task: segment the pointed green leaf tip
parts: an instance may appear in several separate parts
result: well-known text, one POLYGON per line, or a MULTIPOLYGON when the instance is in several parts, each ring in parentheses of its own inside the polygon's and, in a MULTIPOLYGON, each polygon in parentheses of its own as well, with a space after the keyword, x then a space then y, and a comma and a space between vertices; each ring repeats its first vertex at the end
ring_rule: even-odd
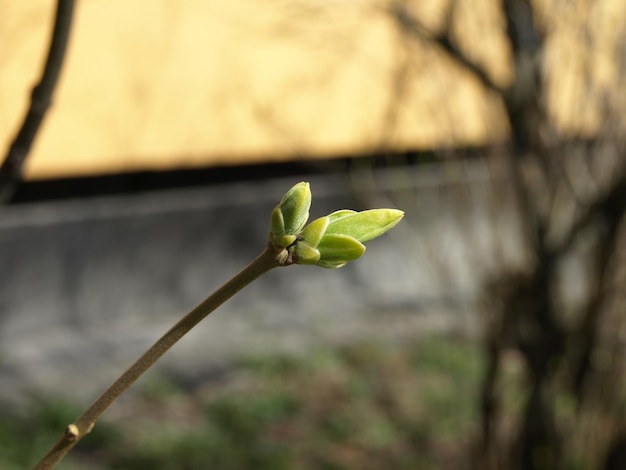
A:
POLYGON ((363 244, 385 233, 395 226, 404 216, 403 211, 395 209, 376 209, 359 212, 343 209, 317 219, 304 228, 305 224, 308 219, 311 202, 311 192, 308 182, 300 182, 291 188, 273 210, 271 216, 271 224, 270 241, 276 249, 287 249, 292 263, 310 265, 316 265, 327 268, 338 268, 362 256, 366 249, 363 244))
POLYGON ((341 210, 317 219, 311 223, 298 235, 297 240, 290 250, 297 264, 314 264, 327 268, 336 268, 344 266, 347 262, 357 259, 363 255, 366 249, 363 243, 384 234, 398 223, 404 215, 402 211, 394 209, 377 209, 360 212, 349 210, 341 210))
POLYGON ((398 224, 404 215, 403 211, 395 209, 373 209, 360 212, 345 210, 338 211, 329 215, 330 221, 325 233, 326 235, 335 234, 342 234, 350 236, 363 243, 367 242, 382 235, 398 224))
POLYGON ((272 212, 270 225, 271 229, 270 236, 270 241, 275 247, 282 248, 286 248, 295 242, 297 234, 301 231, 309 217, 309 211, 311 204, 311 194, 310 187, 308 182, 300 182, 292 187, 285 195, 272 212))
POLYGON ((361 212, 357 212, 350 210, 342 210, 331 213, 326 218, 328 222, 323 235, 316 248, 320 254, 320 258, 316 265, 327 268, 338 268, 343 266, 349 261, 357 259, 363 255, 367 248, 362 244, 385 233, 395 226, 404 216, 404 212, 396 209, 375 209, 361 212))

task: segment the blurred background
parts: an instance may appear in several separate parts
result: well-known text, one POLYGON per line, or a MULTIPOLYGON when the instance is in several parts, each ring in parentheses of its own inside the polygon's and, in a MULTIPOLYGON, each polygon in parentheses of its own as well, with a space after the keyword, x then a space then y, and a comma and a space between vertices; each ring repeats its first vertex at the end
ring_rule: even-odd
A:
MULTIPOLYGON (((73 419, 173 323, 244 266, 266 246, 270 210, 296 181, 310 181, 313 194, 312 218, 340 208, 400 207, 406 219, 386 236, 369 244, 366 256, 340 270, 300 267, 272 271, 228 302, 180 342, 99 421, 95 430, 71 452, 62 468, 171 469, 626 469, 626 317, 624 313, 626 177, 626 6, 622 0, 487 0, 239 1, 83 1, 76 4, 68 49, 53 104, 0 214, 0 468, 32 467, 73 419)), ((54 23, 54 2, 0 0, 0 64, 0 150, 7 152, 28 110, 30 91, 41 75, 54 23)))

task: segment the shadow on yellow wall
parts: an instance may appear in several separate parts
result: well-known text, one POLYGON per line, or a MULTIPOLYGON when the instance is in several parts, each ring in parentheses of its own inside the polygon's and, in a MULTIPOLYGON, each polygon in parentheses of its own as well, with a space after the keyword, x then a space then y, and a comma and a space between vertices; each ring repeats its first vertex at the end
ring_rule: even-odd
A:
MULTIPOLYGON (((384 149, 424 149, 444 145, 474 145, 503 140, 508 135, 499 104, 469 75, 446 61, 435 47, 405 36, 389 12, 393 0, 314 2, 310 0, 169 1, 165 0, 91 0, 78 3, 69 51, 53 107, 47 117, 25 171, 30 179, 109 173, 133 170, 177 168, 290 159, 303 155, 321 158, 384 149)), ((577 1, 560 8, 558 0, 544 0, 541 16, 552 32, 545 58, 551 80, 550 108, 556 123, 564 130, 592 129, 601 123, 599 92, 614 89, 619 71, 612 60, 626 21, 622 0, 577 1), (593 45, 581 42, 579 33, 585 27, 594 37, 593 45), (596 95, 586 91, 590 79, 596 95)), ((0 43, 12 46, 0 48, 0 151, 4 153, 24 114, 31 88, 42 66, 52 23, 53 2, 0 0, 0 43)), ((498 83, 507 84, 511 76, 501 16, 493 1, 462 0, 455 24, 461 45, 498 83)), ((443 26, 444 0, 408 0, 405 6, 435 32, 443 26)))

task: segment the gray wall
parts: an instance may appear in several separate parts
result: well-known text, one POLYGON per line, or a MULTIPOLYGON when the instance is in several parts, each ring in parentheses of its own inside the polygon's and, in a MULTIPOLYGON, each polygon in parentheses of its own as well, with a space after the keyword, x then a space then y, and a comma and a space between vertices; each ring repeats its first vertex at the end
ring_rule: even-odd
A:
MULTIPOLYGON (((192 189, 19 205, 1 208, 0 222, 0 400, 13 402, 34 393, 59 393, 69 399, 90 401, 174 322, 262 251, 267 239, 269 212, 298 178, 192 189)), ((312 348, 368 337, 409 341, 421 334, 437 331, 477 332, 479 325, 475 312, 483 279, 506 265, 521 264, 516 221, 507 196, 506 185, 489 167, 480 164, 470 167, 426 167, 370 173, 349 178, 333 176, 309 178, 313 194, 312 219, 339 208, 396 207, 406 210, 406 219, 386 236, 370 243, 365 257, 337 271, 297 265, 272 271, 231 300, 202 323, 163 358, 157 368, 189 381, 212 375, 235 357, 280 351, 301 354, 312 348)))

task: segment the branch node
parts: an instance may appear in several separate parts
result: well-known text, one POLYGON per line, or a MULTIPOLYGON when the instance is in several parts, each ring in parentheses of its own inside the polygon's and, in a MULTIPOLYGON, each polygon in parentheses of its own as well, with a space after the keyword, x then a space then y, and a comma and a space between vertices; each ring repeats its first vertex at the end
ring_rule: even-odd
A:
POLYGON ((74 423, 68 425, 65 431, 65 437, 70 441, 74 441, 78 440, 80 433, 79 428, 74 423))

